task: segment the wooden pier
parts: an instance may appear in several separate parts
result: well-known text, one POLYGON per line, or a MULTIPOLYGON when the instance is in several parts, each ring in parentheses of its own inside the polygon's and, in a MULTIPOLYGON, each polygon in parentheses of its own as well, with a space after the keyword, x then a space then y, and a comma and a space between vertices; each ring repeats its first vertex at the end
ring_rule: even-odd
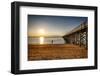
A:
POLYGON ((87 50, 88 48, 88 32, 87 34, 88 30, 88 23, 86 21, 82 23, 77 27, 75 28, 71 31, 65 35, 63 37, 66 42, 66 43, 73 44, 81 46, 79 47, 84 46, 87 50))

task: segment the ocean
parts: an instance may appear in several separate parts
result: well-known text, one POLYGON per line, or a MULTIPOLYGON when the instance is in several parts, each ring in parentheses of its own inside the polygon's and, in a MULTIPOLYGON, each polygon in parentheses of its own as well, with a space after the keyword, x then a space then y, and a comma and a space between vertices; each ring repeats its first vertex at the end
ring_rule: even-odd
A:
POLYGON ((28 37, 28 44, 65 44, 65 42, 63 38, 61 37, 28 37))

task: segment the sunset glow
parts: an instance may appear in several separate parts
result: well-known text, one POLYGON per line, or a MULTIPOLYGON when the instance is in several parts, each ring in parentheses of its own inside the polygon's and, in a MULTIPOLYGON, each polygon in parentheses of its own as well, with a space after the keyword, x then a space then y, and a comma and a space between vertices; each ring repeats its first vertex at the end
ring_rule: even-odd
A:
POLYGON ((39 29, 38 32, 40 35, 44 35, 45 33, 44 29, 39 29))
POLYGON ((51 16, 37 15, 28 15, 28 36, 33 37, 37 37, 35 36, 39 37, 43 36, 41 37, 48 36, 62 36, 66 34, 74 28, 78 26, 78 25, 84 21, 88 20, 87 19, 87 17, 81 17, 67 16, 51 16))

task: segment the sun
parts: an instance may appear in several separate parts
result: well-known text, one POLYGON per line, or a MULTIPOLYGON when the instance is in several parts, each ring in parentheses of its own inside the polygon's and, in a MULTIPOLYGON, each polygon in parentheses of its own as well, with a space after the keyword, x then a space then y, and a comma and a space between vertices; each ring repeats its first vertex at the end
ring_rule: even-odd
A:
POLYGON ((40 35, 44 35, 45 34, 45 30, 43 29, 39 29, 39 31, 38 31, 40 35))

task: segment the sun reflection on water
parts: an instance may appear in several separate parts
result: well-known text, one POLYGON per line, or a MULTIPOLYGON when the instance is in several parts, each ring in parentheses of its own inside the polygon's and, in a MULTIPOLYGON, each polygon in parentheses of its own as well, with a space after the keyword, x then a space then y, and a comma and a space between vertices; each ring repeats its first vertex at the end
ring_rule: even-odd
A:
POLYGON ((44 37, 40 37, 40 44, 44 44, 44 37))

